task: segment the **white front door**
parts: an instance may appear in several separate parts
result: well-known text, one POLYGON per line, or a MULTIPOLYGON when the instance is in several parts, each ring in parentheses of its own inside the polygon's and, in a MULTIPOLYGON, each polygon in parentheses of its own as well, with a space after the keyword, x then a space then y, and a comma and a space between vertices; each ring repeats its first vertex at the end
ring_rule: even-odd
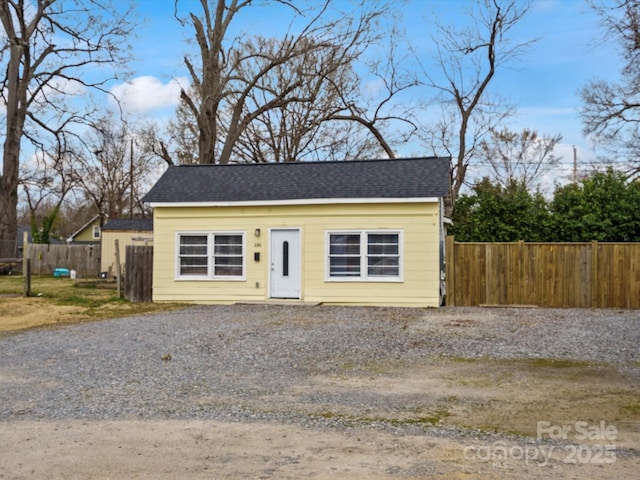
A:
POLYGON ((270 235, 270 259, 271 277, 270 296, 273 298, 292 298, 296 299, 300 298, 301 259, 300 242, 300 231, 296 229, 273 229, 270 235))

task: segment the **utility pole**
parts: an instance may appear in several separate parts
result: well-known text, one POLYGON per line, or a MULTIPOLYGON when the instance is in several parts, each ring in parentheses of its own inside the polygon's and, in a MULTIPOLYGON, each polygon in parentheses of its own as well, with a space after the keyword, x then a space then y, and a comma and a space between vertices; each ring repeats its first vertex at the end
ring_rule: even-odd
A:
POLYGON ((577 183, 577 149, 575 145, 573 145, 573 183, 577 183))
POLYGON ((133 137, 130 141, 130 198, 130 219, 133 219, 134 199, 134 183, 133 174, 134 170, 133 161, 133 137))

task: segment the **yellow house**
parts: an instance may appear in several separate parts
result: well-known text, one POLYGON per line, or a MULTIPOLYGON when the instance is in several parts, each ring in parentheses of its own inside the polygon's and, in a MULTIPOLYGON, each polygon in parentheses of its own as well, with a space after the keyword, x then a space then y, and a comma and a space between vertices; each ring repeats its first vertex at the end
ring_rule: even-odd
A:
POLYGON ((328 304, 436 307, 440 305, 442 200, 449 190, 449 158, 430 158, 332 162, 297 162, 293 163, 171 166, 144 198, 154 209, 153 301, 158 302, 225 303, 288 300, 328 304))
POLYGON ((96 243, 100 242, 101 236, 101 231, 102 219, 100 215, 95 215, 79 229, 67 238, 66 243, 96 243))
POLYGON ((113 219, 106 223, 102 228, 101 251, 101 272, 105 272, 110 277, 116 275, 116 249, 115 245, 117 239, 121 262, 121 269, 124 269, 125 259, 125 250, 127 245, 151 245, 153 240, 153 221, 150 219, 113 219))

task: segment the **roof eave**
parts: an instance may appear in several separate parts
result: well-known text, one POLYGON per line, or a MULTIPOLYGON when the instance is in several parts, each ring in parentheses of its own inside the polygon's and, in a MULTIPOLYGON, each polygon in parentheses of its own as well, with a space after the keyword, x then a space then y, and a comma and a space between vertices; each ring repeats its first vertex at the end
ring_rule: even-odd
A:
POLYGON ((101 215, 100 214, 96 214, 88 221, 81 227, 67 238, 66 241, 69 242, 73 241, 73 238, 79 234, 89 226, 97 219, 101 217, 101 215))
POLYGON ((190 202, 147 202, 152 208, 165 207, 223 207, 246 206, 266 206, 321 205, 360 204, 382 204, 405 203, 436 203, 440 201, 441 197, 433 196, 435 197, 400 197, 378 198, 328 198, 306 199, 267 200, 249 201, 212 201, 190 202))

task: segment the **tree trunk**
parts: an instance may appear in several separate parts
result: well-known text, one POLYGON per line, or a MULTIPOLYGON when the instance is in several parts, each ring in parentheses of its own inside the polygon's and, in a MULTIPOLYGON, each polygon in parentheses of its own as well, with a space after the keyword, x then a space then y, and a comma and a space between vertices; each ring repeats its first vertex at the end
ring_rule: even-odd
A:
POLYGON ((0 184, 0 258, 14 258, 17 254, 16 250, 17 226, 17 188, 13 189, 13 194, 5 185, 4 176, 0 184))
POLYGON ((18 191, 20 145, 25 119, 25 112, 22 107, 25 103, 26 87, 20 79, 20 62, 22 55, 21 47, 14 41, 11 46, 9 63, 7 69, 7 92, 8 96, 6 107, 6 134, 3 153, 3 169, 0 178, 0 258, 14 257, 16 253, 18 191))
POLYGON ((212 100, 209 96, 202 93, 205 97, 199 111, 196 108, 197 119, 199 127, 199 164, 216 164, 216 159, 217 122, 216 113, 219 107, 217 103, 212 100))
POLYGON ((18 159, 20 147, 20 136, 19 132, 13 132, 9 131, 4 145, 3 164, 3 173, 0 179, 0 258, 11 258, 16 256, 17 220, 18 188, 18 159))
MULTIPOLYGON (((5 111, 4 120, 4 145, 2 171, 0 175, 0 256, 15 256, 17 225, 18 188, 22 137, 25 130, 25 120, 29 119, 29 140, 40 153, 45 152, 52 138, 55 144, 64 141, 64 135, 72 131, 72 125, 87 125, 89 121, 82 111, 82 106, 67 111, 58 99, 58 95, 65 97, 75 95, 59 85, 68 83, 103 92, 106 78, 102 80, 91 74, 87 78, 79 71, 83 69, 101 70, 108 64, 119 66, 128 58, 128 52, 122 52, 114 47, 134 29, 130 18, 131 8, 125 7, 123 14, 111 3, 124 3, 94 0, 85 2, 57 2, 53 0, 23 1, 2 1, 0 3, 0 22, 3 33, 2 57, 3 68, 0 74, 5 111)), ((87 109, 87 116, 91 116, 91 109, 87 109)))

